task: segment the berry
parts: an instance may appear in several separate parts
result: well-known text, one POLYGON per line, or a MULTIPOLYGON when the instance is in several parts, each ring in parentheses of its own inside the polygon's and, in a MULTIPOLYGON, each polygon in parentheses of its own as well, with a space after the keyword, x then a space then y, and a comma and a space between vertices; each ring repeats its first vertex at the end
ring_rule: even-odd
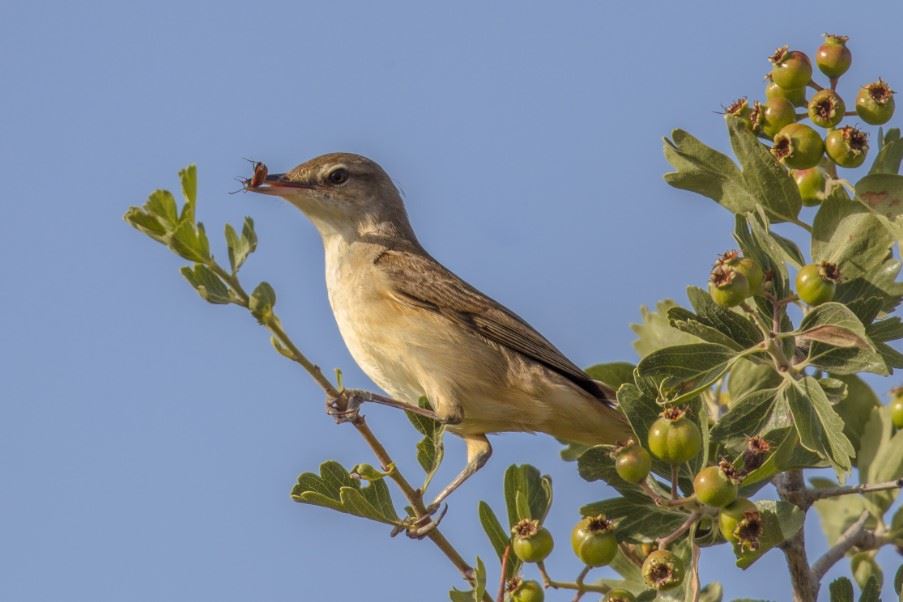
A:
POLYGON ((736 480, 736 473, 729 462, 724 461, 718 466, 708 466, 699 471, 693 480, 694 492, 697 499, 704 504, 717 507, 725 507, 736 499, 738 491, 736 480))
POLYGON ((752 127, 752 123, 750 118, 752 112, 750 108, 746 97, 741 97, 723 109, 726 120, 729 116, 738 118, 745 122, 752 127))
POLYGON ((755 130, 760 131, 771 140, 785 126, 796 122, 796 114, 793 104, 788 100, 780 98, 774 98, 767 101, 763 104, 756 103, 751 113, 750 118, 755 130))
POLYGON ((816 63, 818 67, 824 74, 830 78, 835 79, 844 74, 850 67, 852 60, 851 52, 846 46, 848 36, 824 33, 825 41, 818 49, 816 53, 816 63))
POLYGON ((894 91, 880 78, 875 82, 865 85, 860 89, 856 99, 856 112, 861 119, 871 125, 880 125, 889 121, 895 110, 894 91))
POLYGON ((835 126, 843 119, 846 109, 845 104, 841 97, 835 92, 829 89, 823 89, 815 94, 809 102, 807 111, 809 117, 815 125, 825 128, 830 128, 835 126))
POLYGON ((538 520, 524 519, 514 525, 512 529, 513 536, 512 547, 513 552, 521 561, 531 563, 543 561, 551 552, 554 544, 552 536, 546 528, 541 527, 538 520))
POLYGON ((805 97, 806 93, 806 86, 790 89, 783 88, 774 82, 769 74, 766 78, 767 82, 765 90, 765 95, 766 99, 780 98, 788 100, 795 106, 806 106, 807 102, 805 97))
POLYGON ((759 545, 759 540, 763 531, 763 524, 757 508, 751 501, 745 498, 738 498, 735 502, 722 509, 719 515, 719 529, 722 535, 727 541, 738 544, 742 550, 756 550, 759 545))
POLYGON ((903 389, 895 388, 892 392, 892 398, 890 406, 890 414, 892 422, 895 428, 899 429, 903 429, 903 389))
POLYGON ((602 600, 602 602, 636 602, 635 596, 625 589, 617 588, 609 591, 602 600))
POLYGON ((809 58, 805 53, 795 50, 788 50, 787 45, 776 50, 769 58, 772 63, 771 77, 776 84, 785 89, 793 89, 805 87, 811 80, 812 68, 809 58))
POLYGON ((645 480, 649 473, 651 468, 651 456, 642 446, 631 440, 628 444, 616 450, 614 454, 615 469, 618 475, 625 481, 636 484, 645 480))
POLYGON ((833 162, 842 167, 853 168, 860 166, 865 160, 868 150, 868 136, 865 132, 850 126, 829 131, 825 142, 826 152, 833 162))
POLYGON ((764 279, 764 273, 761 267, 757 261, 749 257, 744 257, 740 255, 739 251, 729 251, 720 255, 714 266, 713 270, 721 266, 728 266, 732 268, 741 275, 745 276, 749 284, 750 295, 758 294, 764 279))
POLYGON ((815 130, 803 124, 794 123, 786 126, 774 137, 774 143, 771 149, 771 153, 786 166, 795 169, 804 169, 817 166, 820 161, 824 150, 823 140, 815 130))
POLYGON ((684 569, 683 562, 674 554, 666 550, 655 550, 644 560, 641 571, 646 585, 657 590, 667 590, 680 585, 684 576, 684 569))
POLYGON ((836 265, 826 262, 818 264, 809 264, 800 269, 796 278, 796 284, 797 292, 801 300, 810 305, 815 306, 829 301, 833 298, 840 275, 836 265))
POLYGON ((618 549, 618 543, 614 533, 614 524, 602 514, 590 517, 585 517, 579 521, 572 531, 571 538, 572 548, 579 559, 587 565, 595 567, 609 564, 614 558, 618 549))
POLYGON ((714 303, 724 307, 732 307, 740 304, 751 294, 750 285, 747 277, 731 266, 725 265, 717 265, 710 274, 709 291, 714 303))
POLYGON ((685 416, 686 410, 674 406, 663 411, 661 416, 651 425, 648 436, 648 447, 651 453, 660 459, 672 465, 681 464, 695 457, 701 449, 702 443, 702 436, 699 427, 692 421, 685 416))
POLYGON ((819 167, 814 167, 803 170, 793 170, 792 174, 800 193, 803 205, 812 206, 820 204, 824 199, 826 195, 827 173, 819 167))
POLYGON ((511 602, 544 602, 544 591, 541 585, 536 580, 521 581, 511 592, 511 602))

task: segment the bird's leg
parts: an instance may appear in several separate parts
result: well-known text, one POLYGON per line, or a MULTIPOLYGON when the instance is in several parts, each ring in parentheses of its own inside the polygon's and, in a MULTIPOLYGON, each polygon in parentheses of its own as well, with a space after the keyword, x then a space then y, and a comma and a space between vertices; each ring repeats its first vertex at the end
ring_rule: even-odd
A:
POLYGON ((327 401, 327 413, 336 418, 338 423, 352 421, 358 416, 360 406, 365 402, 372 402, 417 414, 443 423, 447 422, 432 410, 400 401, 371 392, 357 389, 344 389, 338 398, 327 401))

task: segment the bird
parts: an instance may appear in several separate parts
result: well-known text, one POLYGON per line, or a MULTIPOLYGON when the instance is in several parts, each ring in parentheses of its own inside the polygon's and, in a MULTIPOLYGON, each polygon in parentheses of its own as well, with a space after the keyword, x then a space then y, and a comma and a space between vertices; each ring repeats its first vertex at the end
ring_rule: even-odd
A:
POLYGON ((351 355, 363 372, 399 405, 419 412, 419 400, 425 396, 432 408, 426 412, 464 440, 467 459, 465 466, 427 507, 430 513, 489 460, 492 450, 488 434, 519 431, 547 433, 561 440, 586 445, 625 443, 633 435, 625 415, 618 408, 614 390, 584 372, 522 318, 452 273, 424 249, 411 226, 401 194, 386 171, 370 158, 350 153, 329 153, 312 159, 284 173, 267 174, 265 168, 255 169, 255 177, 247 181, 248 191, 281 197, 300 210, 316 228, 323 242, 327 296, 341 335, 351 355))

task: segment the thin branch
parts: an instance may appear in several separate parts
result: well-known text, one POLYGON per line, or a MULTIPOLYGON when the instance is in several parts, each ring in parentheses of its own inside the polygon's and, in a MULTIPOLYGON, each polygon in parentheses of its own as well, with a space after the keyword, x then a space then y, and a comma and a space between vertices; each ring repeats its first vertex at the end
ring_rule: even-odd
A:
MULTIPOLYGON (((815 602, 819 588, 819 584, 809 566, 805 544, 805 526, 802 526, 794 535, 779 546, 784 553, 791 579, 794 602, 815 602)), ((801 506, 798 501, 805 488, 803 477, 801 470, 792 470, 775 476, 773 482, 781 498, 785 501, 796 504, 805 512, 807 507, 801 506)))
POLYGON ((865 525, 870 515, 869 511, 863 511, 857 520, 848 527, 832 547, 822 556, 818 559, 812 567, 812 572, 816 580, 821 580, 831 567, 842 558, 853 547, 857 545, 865 530, 865 525))
POLYGON ((861 494, 903 488, 903 479, 876 483, 818 489, 806 489, 806 497, 812 502, 825 498, 834 497, 852 494, 861 494))
POLYGON ((682 536, 694 524, 703 516, 703 512, 699 510, 694 510, 687 518, 677 529, 670 534, 664 537, 658 539, 658 547, 660 550, 664 550, 682 536))
POLYGON ((699 575, 699 562, 701 550, 699 546, 694 543, 691 546, 691 569, 689 586, 692 594, 691 598, 692 602, 699 602, 701 587, 699 575))
POLYGON ((537 566, 543 581, 544 587, 555 589, 565 589, 574 590, 580 593, 599 593, 604 594, 609 592, 611 588, 603 584, 587 584, 582 581, 589 571, 591 567, 587 566, 582 570, 576 582, 566 582, 553 580, 549 575, 543 562, 538 562, 537 566))
POLYGON ((506 574, 511 548, 510 544, 505 547, 501 560, 500 579, 496 602, 504 602, 506 586, 506 574))

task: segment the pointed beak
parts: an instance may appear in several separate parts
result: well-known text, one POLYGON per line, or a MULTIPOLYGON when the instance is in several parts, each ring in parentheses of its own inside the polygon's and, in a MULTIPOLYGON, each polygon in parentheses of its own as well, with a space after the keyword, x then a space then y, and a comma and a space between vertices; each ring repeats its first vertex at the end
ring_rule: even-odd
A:
POLYGON ((290 180, 285 173, 269 174, 265 165, 261 163, 256 163, 253 175, 246 182, 246 190, 257 193, 272 195, 280 195, 286 189, 308 189, 312 187, 309 183, 301 181, 290 180))

